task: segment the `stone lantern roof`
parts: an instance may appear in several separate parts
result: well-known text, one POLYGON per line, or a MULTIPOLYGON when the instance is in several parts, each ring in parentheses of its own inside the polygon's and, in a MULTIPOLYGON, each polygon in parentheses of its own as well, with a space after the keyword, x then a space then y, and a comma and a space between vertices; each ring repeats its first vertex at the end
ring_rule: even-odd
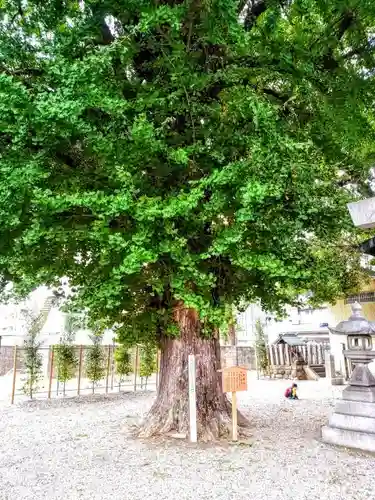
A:
POLYGON ((352 310, 352 313, 348 320, 341 321, 336 327, 328 329, 334 334, 349 335, 361 334, 375 335, 375 322, 367 320, 362 314, 362 309, 361 305, 357 301, 351 306, 352 310))

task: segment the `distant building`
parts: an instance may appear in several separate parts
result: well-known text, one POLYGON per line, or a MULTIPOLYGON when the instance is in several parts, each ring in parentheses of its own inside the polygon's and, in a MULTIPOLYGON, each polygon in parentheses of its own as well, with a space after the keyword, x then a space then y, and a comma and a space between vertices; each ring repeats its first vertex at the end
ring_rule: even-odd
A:
POLYGON ((288 345, 289 347, 293 347, 302 346, 306 345, 306 341, 299 337, 297 334, 290 333, 288 334, 280 334, 279 336, 274 342, 275 345, 288 345))
MULTIPOLYGON (((27 321, 24 320, 28 312, 34 316, 38 315, 46 306, 46 300, 51 297, 51 293, 46 287, 42 287, 34 292, 28 300, 18 304, 14 304, 0 305, 0 345, 5 346, 22 346, 27 334, 27 321)), ((45 347, 59 343, 64 333, 66 317, 66 313, 61 312, 57 307, 53 306, 48 308, 44 325, 41 330, 39 335, 39 339, 45 347)), ((92 344, 90 337, 92 331, 82 328, 77 331, 73 343, 80 345, 88 345, 92 344)), ((113 343, 114 332, 110 330, 105 330, 102 342, 104 346, 113 343)))
POLYGON ((261 322, 264 332, 271 344, 281 335, 290 334, 296 335, 303 340, 320 343, 325 343, 329 342, 329 333, 328 326, 332 324, 333 318, 330 307, 323 307, 315 309, 311 308, 299 308, 291 307, 287 308, 287 315, 283 320, 278 320, 268 313, 264 313, 259 306, 253 304, 243 313, 238 316, 236 333, 237 341, 237 345, 254 345, 256 332, 255 327, 257 321, 261 322))

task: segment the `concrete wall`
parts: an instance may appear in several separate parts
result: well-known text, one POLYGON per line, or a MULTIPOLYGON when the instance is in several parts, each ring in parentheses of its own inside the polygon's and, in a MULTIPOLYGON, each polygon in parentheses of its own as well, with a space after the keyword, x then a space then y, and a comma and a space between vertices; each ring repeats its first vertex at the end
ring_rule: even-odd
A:
MULTIPOLYGON (((331 352, 334 356, 335 360, 335 367, 337 371, 345 375, 345 360, 342 352, 344 346, 347 347, 346 336, 343 336, 330 333, 330 342, 331 352)), ((347 320, 352 313, 351 304, 345 304, 345 300, 339 300, 335 305, 331 306, 332 317, 333 321, 329 326, 336 326, 341 321, 347 320)), ((361 303, 363 316, 370 321, 375 321, 375 303, 371 302, 365 303, 361 303)), ((373 278, 370 282, 362 287, 361 292, 375 292, 375 281, 373 278)), ((371 370, 375 374, 375 364, 374 362, 369 365, 371 370)), ((375 348, 375 335, 373 338, 373 344, 375 348)))
MULTIPOLYGON (((334 325, 341 321, 348 319, 351 314, 351 304, 345 304, 345 300, 339 300, 336 304, 330 307, 332 318, 334 325)), ((361 303, 363 315, 370 321, 375 321, 375 302, 371 302, 367 303, 361 303)), ((375 279, 372 279, 369 283, 363 286, 360 292, 375 292, 375 279)))
POLYGON ((14 358, 14 351, 12 347, 1 347, 0 352, 0 376, 2 376, 9 372, 13 368, 14 358))
POLYGON ((225 346, 221 346, 221 360, 222 368, 239 365, 246 368, 249 370, 256 370, 256 361, 255 350, 253 347, 225 346))

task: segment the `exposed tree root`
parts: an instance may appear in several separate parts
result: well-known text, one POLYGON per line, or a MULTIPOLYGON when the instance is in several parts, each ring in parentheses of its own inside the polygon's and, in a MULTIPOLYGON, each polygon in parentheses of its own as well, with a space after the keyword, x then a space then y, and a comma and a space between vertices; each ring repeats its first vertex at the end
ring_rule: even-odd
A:
MULTIPOLYGON (((189 418, 187 405, 180 401, 171 408, 162 411, 160 405, 156 401, 148 414, 144 423, 141 427, 138 435, 142 438, 148 438, 160 436, 169 436, 174 435, 188 438, 189 434, 189 418)), ((217 441, 224 438, 230 439, 232 432, 231 404, 226 399, 222 409, 212 410, 211 414, 203 416, 197 412, 197 427, 198 441, 207 442, 217 441)), ((238 412, 238 433, 240 437, 249 437, 249 422, 244 415, 238 412)))

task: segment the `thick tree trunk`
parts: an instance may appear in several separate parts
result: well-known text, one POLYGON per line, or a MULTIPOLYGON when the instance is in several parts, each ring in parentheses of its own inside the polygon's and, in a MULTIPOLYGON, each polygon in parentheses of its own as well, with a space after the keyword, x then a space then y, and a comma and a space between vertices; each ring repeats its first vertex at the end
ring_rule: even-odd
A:
MULTIPOLYGON (((201 326, 197 313, 191 309, 187 309, 182 306, 175 309, 175 319, 180 328, 180 338, 163 337, 161 345, 160 380, 157 397, 140 432, 140 437, 149 437, 157 435, 176 433, 188 437, 189 425, 188 379, 188 354, 196 354, 196 382, 198 439, 205 441, 211 441, 229 435, 231 431, 231 407, 221 387, 220 364, 220 348, 218 338, 202 338, 201 333, 201 326)), ((248 423, 243 416, 239 414, 239 423, 243 428, 248 423)))

